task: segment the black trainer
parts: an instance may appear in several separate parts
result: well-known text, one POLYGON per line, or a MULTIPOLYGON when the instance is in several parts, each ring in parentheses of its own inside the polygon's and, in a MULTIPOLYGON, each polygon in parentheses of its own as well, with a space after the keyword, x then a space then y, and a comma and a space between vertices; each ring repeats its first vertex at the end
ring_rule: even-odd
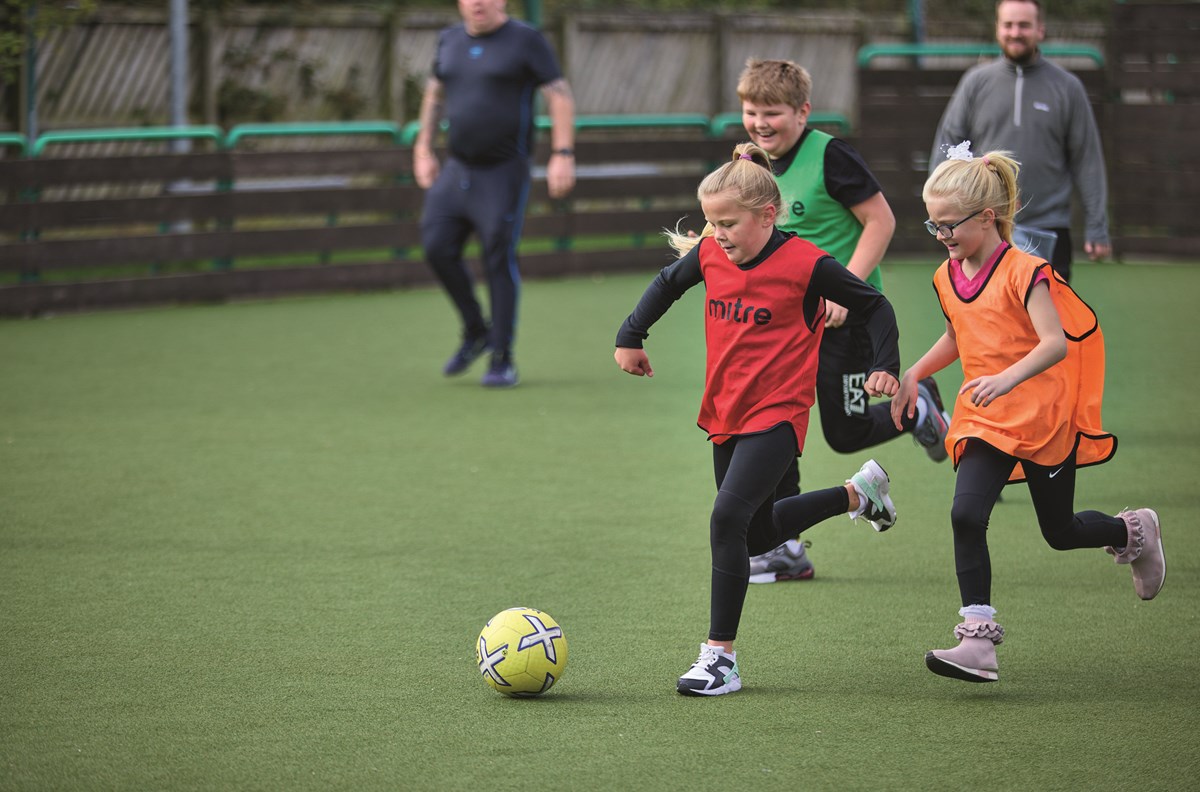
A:
POLYGON ((463 373, 471 364, 488 350, 490 346, 487 336, 475 336, 466 338, 460 347, 444 365, 442 373, 446 376, 455 376, 463 373))
POLYGON ((945 440, 948 430, 950 418, 946 412, 935 380, 930 376, 918 382, 918 398, 926 401, 926 413, 924 421, 915 426, 912 433, 915 441, 925 449, 928 456, 935 462, 945 461, 948 456, 945 446, 945 440))

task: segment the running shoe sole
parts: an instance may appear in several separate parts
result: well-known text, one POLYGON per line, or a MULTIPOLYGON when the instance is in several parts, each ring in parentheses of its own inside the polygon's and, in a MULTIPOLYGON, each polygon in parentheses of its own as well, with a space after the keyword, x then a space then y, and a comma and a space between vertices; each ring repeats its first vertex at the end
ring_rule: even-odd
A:
POLYGON ((982 683, 998 681, 998 672, 984 669, 976 669, 959 665, 936 656, 932 650, 925 653, 925 662, 929 670, 940 676, 976 683, 982 683))

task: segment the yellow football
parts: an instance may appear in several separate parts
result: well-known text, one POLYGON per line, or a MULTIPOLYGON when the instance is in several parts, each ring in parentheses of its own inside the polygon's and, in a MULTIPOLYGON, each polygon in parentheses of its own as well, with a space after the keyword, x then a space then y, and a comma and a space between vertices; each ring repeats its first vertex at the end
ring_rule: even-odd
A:
POLYGON ((554 619, 542 611, 525 607, 516 607, 502 611, 489 620, 479 635, 477 643, 477 657, 479 672, 488 685, 502 694, 518 697, 536 696, 546 692, 560 679, 567 663, 568 654, 567 643, 562 629, 554 619))

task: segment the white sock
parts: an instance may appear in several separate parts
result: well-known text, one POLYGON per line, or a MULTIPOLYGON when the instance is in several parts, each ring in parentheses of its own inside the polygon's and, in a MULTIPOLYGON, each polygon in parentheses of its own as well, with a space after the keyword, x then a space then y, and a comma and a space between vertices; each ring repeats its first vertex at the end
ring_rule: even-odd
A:
POLYGON ((790 551, 794 554, 799 554, 803 547, 802 543, 797 539, 790 539, 785 543, 790 551))
POLYGON ((846 482, 853 487, 858 497, 859 505, 856 509, 849 512, 849 517, 853 520, 862 516, 865 512, 869 502, 867 496, 858 484, 853 481, 846 482))
POLYGON ((994 618, 996 610, 988 604, 975 604, 963 607, 959 611, 959 615, 964 618, 970 617, 990 622, 994 622, 994 618))
POLYGON ((917 414, 916 425, 920 425, 925 421, 931 406, 926 398, 920 397, 916 400, 917 408, 917 414))

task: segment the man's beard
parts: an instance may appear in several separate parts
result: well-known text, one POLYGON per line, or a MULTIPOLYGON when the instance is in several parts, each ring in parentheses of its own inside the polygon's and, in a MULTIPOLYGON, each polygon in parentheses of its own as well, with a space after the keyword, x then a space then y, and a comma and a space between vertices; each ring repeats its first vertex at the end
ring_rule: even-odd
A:
POLYGON ((1004 54, 1009 60, 1018 65, 1025 66, 1030 64, 1036 59, 1038 52, 1036 45, 1024 47, 1017 56, 1012 54, 1007 47, 1002 47, 1004 54))

